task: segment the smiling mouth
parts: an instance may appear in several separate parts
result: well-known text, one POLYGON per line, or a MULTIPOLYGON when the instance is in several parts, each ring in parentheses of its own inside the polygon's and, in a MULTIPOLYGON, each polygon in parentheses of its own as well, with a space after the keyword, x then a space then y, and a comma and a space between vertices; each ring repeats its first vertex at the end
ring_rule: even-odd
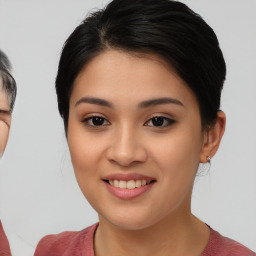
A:
POLYGON ((145 186, 146 186, 155 182, 157 181, 155 180, 127 180, 129 181, 122 180, 118 180, 114 179, 116 180, 102 180, 105 182, 109 184, 114 187, 122 189, 134 189, 139 188, 145 186))

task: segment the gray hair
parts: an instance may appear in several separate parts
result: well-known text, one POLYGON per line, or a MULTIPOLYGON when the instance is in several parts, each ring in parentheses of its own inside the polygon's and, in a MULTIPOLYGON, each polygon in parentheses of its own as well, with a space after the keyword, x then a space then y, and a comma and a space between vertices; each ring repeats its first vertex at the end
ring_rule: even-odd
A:
POLYGON ((10 107, 10 111, 12 111, 14 106, 16 95, 17 91, 16 82, 15 80, 11 74, 11 64, 7 56, 4 52, 0 50, 0 79, 2 79, 3 83, 3 88, 7 94, 7 95, 9 99, 10 107))

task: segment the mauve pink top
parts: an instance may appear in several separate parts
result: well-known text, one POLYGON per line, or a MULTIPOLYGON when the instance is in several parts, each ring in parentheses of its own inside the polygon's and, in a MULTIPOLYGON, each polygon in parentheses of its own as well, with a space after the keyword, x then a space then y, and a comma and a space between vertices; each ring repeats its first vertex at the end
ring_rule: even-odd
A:
POLYGON ((8 240, 3 229, 3 227, 1 221, 0 222, 0 256, 11 256, 11 253, 8 240))
MULTIPOLYGON (((49 235, 43 238, 39 243, 36 249, 34 256, 94 256, 93 241, 94 233, 98 225, 96 224, 81 231, 74 232, 70 231, 65 232, 55 235, 49 235)), ((210 228, 210 238, 208 243, 206 247, 201 256, 256 256, 254 252, 248 249, 244 246, 228 238, 222 236, 217 232, 210 228)))

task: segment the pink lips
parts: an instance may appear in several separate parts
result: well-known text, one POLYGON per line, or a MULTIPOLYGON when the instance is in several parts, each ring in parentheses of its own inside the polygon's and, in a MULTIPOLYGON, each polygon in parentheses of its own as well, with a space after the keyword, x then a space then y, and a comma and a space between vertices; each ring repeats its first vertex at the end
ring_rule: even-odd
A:
MULTIPOLYGON (((113 186, 106 182, 105 183, 107 188, 109 192, 118 198, 124 200, 129 200, 138 197, 143 194, 147 191, 153 186, 155 182, 139 187, 132 189, 123 189, 116 187, 113 186)), ((103 180, 122 180, 126 181, 133 180, 145 180, 148 182, 155 180, 154 178, 138 174, 132 173, 128 174, 114 174, 106 176, 103 180)))

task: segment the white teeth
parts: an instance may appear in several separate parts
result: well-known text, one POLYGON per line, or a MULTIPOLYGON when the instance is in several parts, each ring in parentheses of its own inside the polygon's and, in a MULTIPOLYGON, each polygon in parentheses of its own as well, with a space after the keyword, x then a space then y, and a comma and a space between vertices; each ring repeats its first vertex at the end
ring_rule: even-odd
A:
POLYGON ((109 180, 110 185, 111 185, 118 188, 125 189, 131 189, 138 188, 142 186, 144 186, 150 184, 150 181, 142 180, 132 180, 126 181, 122 180, 118 181, 120 180, 109 180))
POLYGON ((130 189, 134 189, 135 187, 135 181, 133 180, 131 180, 127 182, 127 188, 130 189))
POLYGON ((119 181, 119 188, 125 189, 126 187, 127 189, 127 182, 125 181, 121 181, 123 180, 119 181))
POLYGON ((142 183, 141 180, 136 180, 135 185, 137 187, 141 187, 142 184, 140 183, 142 183))
POLYGON ((114 184, 112 184, 116 187, 119 187, 119 181, 118 180, 114 180, 114 184))

